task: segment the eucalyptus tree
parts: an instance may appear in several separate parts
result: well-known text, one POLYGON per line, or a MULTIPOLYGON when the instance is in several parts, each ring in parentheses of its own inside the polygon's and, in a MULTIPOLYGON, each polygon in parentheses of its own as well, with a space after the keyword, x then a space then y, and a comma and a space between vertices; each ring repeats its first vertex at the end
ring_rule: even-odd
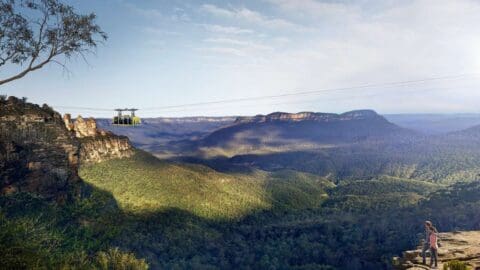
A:
POLYGON ((0 77, 8 65, 15 66, 8 70, 9 75, 0 79, 0 85, 5 84, 24 77, 29 73, 40 69, 50 63, 56 63, 66 68, 67 60, 78 55, 85 59, 87 53, 93 52, 98 45, 106 40, 107 36, 96 22, 96 17, 95 13, 80 14, 71 6, 56 0, 0 0, 0 77))

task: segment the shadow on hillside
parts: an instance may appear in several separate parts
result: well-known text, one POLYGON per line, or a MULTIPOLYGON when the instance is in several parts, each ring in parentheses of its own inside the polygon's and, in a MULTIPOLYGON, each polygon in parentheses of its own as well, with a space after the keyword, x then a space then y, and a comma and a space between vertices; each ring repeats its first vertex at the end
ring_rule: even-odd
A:
POLYGON ((251 154, 237 155, 230 158, 223 156, 218 156, 209 158, 187 157, 178 158, 172 160, 179 160, 185 162, 204 165, 221 172, 230 173, 250 173, 257 169, 268 171, 293 170, 321 175, 334 174, 338 169, 332 158, 322 151, 287 151, 285 152, 258 154, 251 154))
MULTIPOLYGON (((255 241, 265 242, 269 233, 267 227, 276 225, 270 224, 285 217, 286 214, 292 214, 296 212, 318 208, 318 201, 322 199, 323 190, 313 188, 307 184, 291 187, 288 183, 288 177, 282 180, 279 176, 265 182, 266 195, 269 199, 273 209, 255 208, 249 209, 243 216, 236 218, 203 218, 187 210, 173 207, 160 210, 147 210, 140 212, 123 211, 111 193, 88 184, 88 191, 84 200, 90 201, 91 208, 87 211, 88 215, 96 217, 95 223, 104 225, 101 233, 107 234, 111 231, 115 232, 106 242, 125 250, 132 251, 139 257, 146 258, 152 269, 188 268, 203 269, 210 265, 225 266, 249 258, 251 266, 261 261, 264 251, 256 251, 248 245, 257 245, 255 241), (208 255, 210 262, 205 261, 195 266, 195 258, 200 258, 208 255)), ((299 237, 303 229, 294 230, 288 226, 284 229, 292 234, 295 239, 299 237)), ((322 263, 323 258, 315 258, 315 263, 322 263)), ((314 225, 305 225, 309 227, 314 225)))
POLYGON ((308 151, 289 151, 259 154, 242 154, 231 157, 219 156, 209 158, 191 157, 184 157, 179 160, 204 165, 222 172, 250 173, 255 169, 260 169, 265 171, 294 170, 324 176, 337 181, 341 179, 353 180, 358 179, 370 179, 382 175, 412 179, 419 179, 433 182, 452 183, 456 181, 475 180, 479 174, 477 165, 480 159, 480 153, 473 144, 467 147, 458 147, 454 145, 446 145, 414 143, 395 143, 374 142, 308 151))
MULTIPOLYGON (((469 184, 459 185, 451 191, 442 191, 435 194, 415 211, 389 210, 385 213, 363 210, 358 216, 336 209, 339 205, 331 205, 330 214, 312 211, 304 211, 296 215, 289 211, 266 210, 257 212, 253 210, 239 220, 212 220, 199 217, 188 211, 176 208, 136 213, 122 211, 111 192, 99 189, 86 183, 82 199, 57 207, 36 196, 29 194, 18 194, 10 197, 0 196, 0 205, 3 214, 10 218, 29 216, 42 224, 53 224, 49 230, 62 232, 64 238, 59 242, 64 249, 79 248, 89 254, 115 246, 135 253, 137 257, 146 258, 152 269, 199 269, 230 268, 234 266, 257 269, 272 266, 293 266, 310 265, 312 269, 321 269, 320 265, 328 264, 337 265, 342 269, 383 269, 385 263, 380 256, 386 251, 399 251, 409 247, 417 241, 413 233, 419 229, 423 219, 434 214, 433 220, 447 230, 460 226, 464 229, 478 228, 479 220, 478 212, 479 190, 480 186, 478 182, 469 184), (367 245, 361 254, 352 253, 367 245), (461 215, 456 210, 461 209, 461 215), (457 217, 452 220, 454 213, 457 217), (370 238, 374 235, 379 238, 370 238)), ((271 192, 272 201, 285 201, 285 192, 271 192)), ((294 197, 302 196, 298 193, 294 197)))
POLYGON ((202 158, 191 156, 185 156, 187 157, 173 158, 168 161, 191 163, 195 164, 204 165, 213 169, 220 172, 227 173, 252 173, 255 169, 254 167, 246 164, 236 164, 232 162, 231 158, 220 156, 209 158, 202 158))
MULTIPOLYGON (((97 188, 83 181, 81 196, 60 204, 42 197, 35 194, 22 192, 6 196, 0 196, 0 228, 5 229, 8 224, 14 227, 9 231, 0 231, 0 239, 4 240, 8 236, 18 255, 4 254, 1 247, 11 247, 5 243, 0 243, 0 254, 21 260, 12 265, 19 265, 24 258, 22 253, 29 253, 38 260, 43 260, 39 252, 28 251, 32 248, 36 248, 37 240, 44 250, 52 249, 50 255, 82 253, 93 255, 100 251, 105 251, 116 246, 127 252, 133 252, 137 258, 145 258, 152 269, 164 269, 158 262, 161 256, 164 262, 180 258, 190 258, 196 255, 203 245, 211 239, 211 235, 219 234, 214 227, 224 223, 201 218, 185 210, 173 208, 157 211, 147 211, 140 213, 123 212, 115 198, 110 192, 97 188), (22 230, 29 229, 29 225, 34 227, 22 234, 22 230)), ((52 257, 45 257, 46 261, 52 257)))

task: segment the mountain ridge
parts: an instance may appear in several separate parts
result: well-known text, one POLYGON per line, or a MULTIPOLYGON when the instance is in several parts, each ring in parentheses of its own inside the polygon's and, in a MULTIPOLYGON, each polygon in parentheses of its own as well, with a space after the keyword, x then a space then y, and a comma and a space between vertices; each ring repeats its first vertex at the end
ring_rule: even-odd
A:
POLYGON ((295 148, 301 145, 323 145, 343 143, 353 143, 370 139, 385 139, 391 136, 412 134, 416 132, 397 126, 372 110, 357 110, 340 114, 318 113, 305 112, 294 114, 277 112, 265 116, 261 115, 248 118, 239 118, 231 125, 216 130, 197 142, 200 147, 217 147, 233 149, 244 147, 249 148, 290 146, 295 148))
POLYGON ((338 121, 355 120, 371 118, 378 117, 382 117, 373 110, 367 109, 362 110, 354 110, 339 114, 331 113, 316 112, 312 112, 308 111, 295 113, 279 112, 275 112, 265 115, 258 115, 250 117, 246 116, 238 117, 234 123, 249 123, 254 122, 259 123, 264 122, 287 121, 292 121, 296 122, 305 121, 316 121, 321 122, 338 121))

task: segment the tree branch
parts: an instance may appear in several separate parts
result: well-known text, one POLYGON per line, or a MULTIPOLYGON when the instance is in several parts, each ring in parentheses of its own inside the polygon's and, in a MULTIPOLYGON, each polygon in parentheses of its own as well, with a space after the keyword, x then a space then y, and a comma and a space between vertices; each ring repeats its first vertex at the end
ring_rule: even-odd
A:
POLYGON ((34 64, 35 60, 36 62, 37 57, 33 57, 29 64, 27 68, 21 72, 15 75, 3 80, 0 80, 0 85, 2 85, 12 81, 15 80, 22 78, 30 72, 34 71, 41 68, 52 60, 54 56, 57 56, 55 47, 52 47, 52 49, 48 57, 43 61, 35 65, 34 64))
POLYGON ((93 13, 84 15, 76 13, 73 7, 63 4, 59 0, 21 1, 18 13, 13 4, 14 0, 5 4, 0 0, 1 16, 0 26, 3 32, 0 38, 0 46, 2 50, 0 54, 0 68, 8 63, 21 66, 18 73, 10 77, 0 80, 0 85, 22 78, 30 72, 40 69, 50 62, 57 63, 69 72, 65 64, 58 61, 57 56, 65 55, 65 62, 73 56, 79 56, 88 64, 84 54, 103 42, 95 39, 100 36, 101 40, 106 40, 107 36, 95 22, 95 17, 93 13))

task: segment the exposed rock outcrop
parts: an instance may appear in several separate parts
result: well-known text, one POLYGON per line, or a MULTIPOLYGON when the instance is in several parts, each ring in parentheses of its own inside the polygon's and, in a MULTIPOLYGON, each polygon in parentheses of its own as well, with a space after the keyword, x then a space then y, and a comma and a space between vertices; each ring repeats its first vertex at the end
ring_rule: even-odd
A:
MULTIPOLYGON (((471 269, 480 270, 480 231, 460 231, 456 232, 440 233, 439 235, 441 247, 439 248, 438 269, 443 269, 444 264, 450 261, 457 260, 466 263, 471 269)), ((405 270, 430 269, 430 268, 422 264, 421 249, 421 245, 415 250, 405 251, 401 257, 397 257, 393 259, 393 263, 396 268, 400 270, 405 270)), ((427 263, 429 263, 429 258, 427 258, 427 263)))
POLYGON ((80 116, 79 115, 74 123, 74 128, 75 134, 77 138, 91 137, 95 137, 99 133, 97 130, 97 126, 95 120, 92 118, 85 120, 80 116))
POLYGON ((325 122, 357 120, 375 118, 383 118, 374 111, 370 110, 357 110, 355 111, 347 112, 342 114, 324 113, 305 112, 295 113, 291 113, 277 112, 266 115, 259 115, 252 117, 238 117, 234 123, 254 123, 273 122, 277 121, 286 122, 312 121, 325 122))
POLYGON ((77 172, 79 164, 79 152, 80 146, 74 135, 65 128, 61 116, 46 105, 42 107, 22 101, 14 97, 8 99, 0 104, 0 193, 5 194, 23 191, 36 193, 48 198, 53 198, 59 201, 67 199, 70 195, 77 194, 79 190, 77 185, 80 181, 77 172))
POLYGON ((132 156, 134 154, 134 150, 128 138, 127 137, 114 135, 110 133, 103 132, 98 135, 94 137, 85 137, 80 139, 81 143, 80 155, 82 163, 96 163, 101 162, 115 158, 124 158, 132 156))
POLYGON ((118 136, 108 132, 97 130, 95 121, 91 119, 85 120, 80 117, 73 123, 69 114, 63 117, 47 105, 39 106, 10 96, 7 100, 0 100, 0 194, 10 194, 24 191, 38 194, 46 198, 63 201, 80 193, 81 185, 81 180, 78 175, 78 169, 81 163, 92 162, 99 162, 114 158, 120 158, 132 156, 134 151, 127 137, 118 136))
MULTIPOLYGON (((92 118, 85 120, 79 115, 73 124, 73 131, 76 137, 80 142, 80 159, 81 163, 95 163, 117 158, 123 158, 132 156, 134 154, 134 150, 128 138, 124 136, 119 136, 107 131, 97 129, 96 121, 92 118)), ((65 125, 67 128, 72 126, 72 123, 70 115, 65 115, 64 118, 65 125)))
POLYGON ((73 131, 74 129, 74 124, 71 119, 71 115, 69 114, 65 114, 63 118, 65 124, 65 128, 66 127, 68 131, 73 131))

